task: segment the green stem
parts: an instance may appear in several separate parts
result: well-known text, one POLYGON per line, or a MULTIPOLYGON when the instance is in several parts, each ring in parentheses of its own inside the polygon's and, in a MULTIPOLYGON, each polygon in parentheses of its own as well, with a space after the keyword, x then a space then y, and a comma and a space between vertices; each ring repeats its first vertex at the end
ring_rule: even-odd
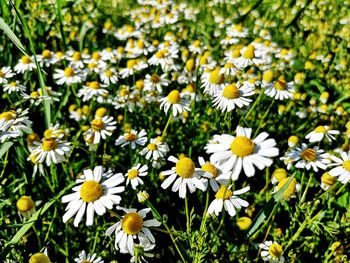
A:
POLYGON ((251 108, 248 112, 245 117, 245 119, 249 119, 248 118, 252 112, 253 112, 257 105, 259 103, 264 92, 264 90, 262 89, 258 97, 255 101, 251 108))
POLYGON ((171 121, 172 117, 171 113, 170 115, 167 122, 165 127, 162 133, 162 138, 161 136, 162 140, 162 142, 166 134, 167 129, 171 121))
POLYGON ((186 195, 185 200, 185 205, 186 221, 186 232, 189 233, 190 231, 190 219, 188 205, 188 199, 186 195))
POLYGON ((310 176, 304 191, 302 196, 300 200, 300 203, 298 204, 302 204, 305 200, 308 189, 312 180, 313 174, 314 173, 310 173, 310 176))

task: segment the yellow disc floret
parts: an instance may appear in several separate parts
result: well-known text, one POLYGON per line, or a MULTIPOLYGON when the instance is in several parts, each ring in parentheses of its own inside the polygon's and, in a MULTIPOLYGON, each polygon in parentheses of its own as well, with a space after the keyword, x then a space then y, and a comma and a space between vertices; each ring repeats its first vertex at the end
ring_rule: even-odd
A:
POLYGON ((125 215, 122 220, 122 228, 124 232, 130 235, 135 235, 139 233, 143 227, 143 220, 142 216, 135 212, 132 212, 125 215))
POLYGON ((16 205, 19 212, 24 213, 30 211, 34 206, 34 201, 30 198, 32 197, 27 196, 23 196, 17 201, 16 205))
POLYGON ((58 146, 57 142, 56 142, 55 138, 51 137, 52 138, 44 138, 42 143, 42 147, 41 145, 42 150, 47 151, 55 150, 58 146))
POLYGON ((48 256, 47 256, 43 253, 36 253, 30 257, 29 262, 30 263, 50 263, 50 260, 48 256))
POLYGON ((219 189, 215 195, 215 198, 218 199, 223 199, 225 200, 230 198, 233 194, 234 193, 225 186, 226 185, 221 185, 219 189))
POLYGON ((312 162, 316 160, 317 159, 317 155, 316 151, 310 148, 306 148, 305 150, 300 153, 300 157, 304 160, 310 162, 312 162))
POLYGON ((21 57, 21 60, 23 64, 30 64, 31 62, 31 61, 30 57, 24 55, 24 56, 21 57))
POLYGON ((98 200, 103 194, 103 186, 99 183, 93 180, 88 180, 83 183, 80 190, 80 195, 81 199, 85 202, 92 202, 98 200))
POLYGON ((99 119, 94 119, 91 123, 91 128, 95 131, 99 131, 103 130, 105 126, 103 121, 99 119))
POLYGON ((230 84, 228 85, 224 88, 223 93, 222 95, 227 98, 230 99, 235 99, 239 97, 240 96, 240 92, 236 85, 234 84, 230 84))
POLYGON ((244 136, 237 136, 233 141, 230 148, 233 154, 237 155, 239 157, 244 157, 250 155, 254 152, 254 142, 250 139, 244 136))
POLYGON ((175 170, 178 175, 183 178, 188 178, 192 177, 195 171, 195 165, 193 161, 189 158, 188 157, 184 157, 180 159, 179 160, 176 164, 176 168, 175 170))
POLYGON ((180 101, 180 92, 176 90, 173 90, 168 94, 167 99, 168 97, 168 102, 171 104, 178 104, 180 101))
POLYGON ((216 167, 212 164, 208 162, 206 163, 200 168, 204 171, 209 173, 214 177, 212 178, 216 178, 218 174, 218 171, 216 167))
POLYGON ((343 168, 349 172, 350 172, 350 160, 345 160, 342 165, 343 168))
POLYGON ((149 143, 147 146, 147 149, 151 151, 153 151, 157 150, 157 145, 153 143, 149 143))
POLYGON ((269 254, 274 258, 278 258, 282 255, 283 251, 281 246, 279 244, 275 243, 275 244, 270 245, 269 250, 269 254))
POLYGON ((127 175, 129 179, 133 179, 137 177, 139 173, 138 170, 134 169, 131 169, 128 173, 127 175))
POLYGON ((224 75, 219 73, 220 69, 218 68, 215 69, 209 73, 209 82, 212 84, 221 84, 223 83, 225 79, 224 75))
POLYGON ((74 70, 70 67, 66 67, 68 68, 65 68, 64 72, 64 76, 67 77, 73 77, 75 74, 74 70))

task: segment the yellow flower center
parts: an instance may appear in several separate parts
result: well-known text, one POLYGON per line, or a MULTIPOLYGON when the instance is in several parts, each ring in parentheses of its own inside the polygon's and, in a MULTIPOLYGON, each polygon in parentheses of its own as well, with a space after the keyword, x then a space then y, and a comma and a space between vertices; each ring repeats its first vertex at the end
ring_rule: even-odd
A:
POLYGON ((323 126, 318 126, 314 131, 317 133, 326 133, 327 131, 325 127, 323 126))
POLYGON ((347 160, 343 162, 342 167, 346 170, 350 172, 350 160, 347 160))
POLYGON ((137 136, 135 134, 131 133, 127 133, 125 136, 125 140, 131 142, 131 141, 135 141, 137 136))
POLYGON ((93 69, 97 68, 97 64, 95 63, 88 63, 88 67, 89 69, 93 69))
POLYGON ((316 160, 317 159, 317 155, 316 151, 310 148, 306 148, 305 150, 300 153, 300 157, 304 160, 310 162, 312 162, 316 160))
POLYGON ((12 110, 10 111, 4 112, 0 114, 0 119, 5 119, 7 121, 14 119, 16 116, 16 112, 12 110))
POLYGON ((234 49, 236 50, 232 51, 231 56, 232 58, 236 58, 240 57, 240 50, 238 49, 234 49))
POLYGON ((52 56, 50 50, 45 49, 47 50, 43 50, 42 55, 43 58, 48 59, 52 58, 52 56))
POLYGON ((275 83, 274 85, 275 89, 280 90, 286 90, 287 86, 286 82, 283 78, 279 78, 275 83))
POLYGON ((35 98, 39 98, 40 96, 39 92, 35 91, 33 92, 32 93, 31 91, 30 96, 35 98))
POLYGON ((81 53, 76 51, 77 52, 74 52, 73 56, 73 60, 76 62, 81 60, 81 53))
POLYGON ((17 83, 15 82, 11 82, 9 85, 12 87, 16 87, 17 85, 17 83))
POLYGON ((27 196, 23 196, 17 201, 16 205, 19 212, 23 212, 23 213, 31 210, 34 206, 34 201, 30 198, 32 197, 27 196))
POLYGON ((229 62, 225 64, 224 67, 224 68, 228 69, 226 68, 235 68, 235 66, 231 63, 229 62))
POLYGON ((237 225, 240 229, 241 230, 247 230, 250 226, 252 222, 252 220, 248 217, 242 217, 238 218, 238 219, 236 223, 237 225))
POLYGON ((68 67, 64 70, 64 76, 67 77, 73 77, 75 74, 74 70, 72 68, 68 67))
POLYGON ((223 93, 222 95, 227 98, 230 99, 235 99, 239 97, 240 96, 240 92, 236 85, 235 84, 231 84, 229 85, 228 85, 224 88, 223 93))
POLYGON ((84 202, 88 202, 87 203, 95 201, 99 199, 103 194, 103 186, 99 183, 93 180, 88 180, 83 183, 80 190, 80 196, 84 202))
POLYGON ((95 113, 95 116, 100 117, 100 118, 106 115, 107 111, 108 110, 104 107, 101 107, 97 109, 95 113))
POLYGON ((128 89, 126 88, 121 88, 121 90, 119 92, 120 96, 123 97, 128 96, 130 93, 128 89))
POLYGON ((278 258, 282 255, 283 251, 281 246, 278 244, 272 244, 271 246, 270 244, 269 250, 269 254, 274 258, 278 258))
POLYGON ((29 263, 50 263, 50 261, 49 257, 42 253, 37 253, 33 255, 32 255, 29 260, 29 263))
MULTIPOLYGON (((288 186, 285 190, 283 194, 283 199, 289 199, 295 193, 296 189, 297 182, 294 177, 288 186)), ((283 179, 278 183, 277 188, 279 190, 289 181, 290 177, 288 177, 283 179)))
POLYGON ((30 64, 31 63, 31 59, 27 56, 22 56, 21 59, 22 63, 25 64, 30 64))
POLYGON ((190 158, 186 157, 182 157, 176 164, 176 168, 175 170, 178 175, 183 178, 188 178, 192 177, 195 171, 195 165, 193 161, 190 158))
POLYGON ((176 90, 173 90, 168 94, 167 99, 168 97, 168 102, 171 104, 178 104, 180 101, 180 92, 176 90))
POLYGON ((189 59, 188 61, 187 59, 185 66, 186 70, 190 72, 193 71, 195 64, 195 63, 194 59, 189 59))
POLYGON ((91 261, 85 259, 85 260, 82 261, 82 263, 91 263, 91 261))
POLYGON ((161 51, 157 51, 155 55, 156 57, 156 58, 160 59, 165 58, 166 52, 165 50, 159 50, 161 51))
POLYGON ((244 157, 250 155, 254 152, 254 142, 250 139, 244 136, 237 136, 233 141, 230 148, 233 154, 237 155, 239 157, 244 157))
POLYGON ((138 62, 134 59, 131 59, 127 61, 127 67, 128 69, 132 69, 137 63, 138 62))
POLYGON ((337 181, 336 177, 331 176, 328 172, 326 172, 322 175, 321 180, 322 182, 327 185, 333 185, 337 181))
POLYGON ((143 226, 143 220, 142 216, 135 212, 132 212, 125 215, 122 220, 122 228, 124 232, 130 235, 134 235, 138 234, 141 230, 143 226))
POLYGON ((40 140, 39 136, 35 133, 32 133, 27 136, 27 141, 29 145, 32 145, 34 141, 40 141, 40 140))
POLYGON ((200 47, 201 42, 199 41, 201 40, 195 40, 193 44, 193 46, 197 48, 200 47))
POLYGON ((133 179, 137 177, 139 173, 138 170, 134 169, 130 170, 128 173, 128 177, 129 179, 133 179))
POLYGON ((230 198, 233 194, 234 193, 225 186, 226 185, 221 185, 219 189, 215 195, 215 198, 218 199, 223 199, 225 200, 230 198))
POLYGON ((223 83, 225 78, 223 74, 221 76, 219 73, 220 70, 221 69, 218 68, 214 69, 214 70, 210 72, 209 78, 209 82, 212 84, 221 84, 223 83))
POLYGON ((152 83, 159 83, 161 79, 157 74, 153 74, 151 77, 151 79, 150 79, 152 83))
POLYGON ((236 25, 234 25, 233 29, 238 32, 242 32, 243 28, 244 27, 240 24, 236 25))
POLYGON ((91 89, 95 89, 96 90, 100 88, 100 83, 96 81, 91 81, 93 82, 89 82, 88 85, 91 89))
POLYGON ((104 129, 105 125, 103 121, 99 119, 94 119, 91 123, 91 128, 95 131, 100 131, 104 129))
POLYGON ((213 178, 216 178, 218 174, 218 171, 216 167, 212 164, 208 162, 204 164, 201 168, 202 170, 211 174, 212 174, 213 178))
POLYGON ((285 169, 281 168, 276 169, 273 173, 273 177, 279 182, 287 177, 287 173, 285 169))
POLYGON ((255 49, 253 45, 248 45, 247 49, 244 52, 242 56, 244 57, 242 58, 249 59, 253 59, 255 55, 254 54, 255 49))
POLYGON ((106 70, 105 72, 105 76, 109 78, 113 76, 113 72, 110 70, 106 70))
POLYGON ((57 142, 56 142, 55 138, 44 138, 43 142, 42 143, 42 147, 41 145, 42 150, 46 151, 50 151, 55 150, 58 146, 57 142))
POLYGON ((151 143, 147 145, 147 149, 151 151, 153 151, 157 150, 157 145, 153 143, 151 143))
POLYGON ((96 52, 93 52, 92 56, 93 60, 98 61, 100 60, 101 56, 99 53, 100 52, 94 51, 96 52))
POLYGON ((5 75, 3 71, 1 69, 0 71, 0 78, 3 78, 5 75))
POLYGON ((273 79, 273 72, 270 70, 268 70, 264 72, 263 75, 263 80, 267 83, 271 83, 271 82, 273 79))

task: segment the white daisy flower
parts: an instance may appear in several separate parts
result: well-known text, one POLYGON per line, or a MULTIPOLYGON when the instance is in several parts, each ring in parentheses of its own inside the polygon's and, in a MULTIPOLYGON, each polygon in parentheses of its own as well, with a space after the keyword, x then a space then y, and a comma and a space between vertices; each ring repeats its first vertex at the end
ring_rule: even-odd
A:
POLYGON ((84 84, 83 87, 79 89, 77 96, 80 97, 82 97, 82 100, 83 102, 91 100, 91 99, 96 101, 102 104, 109 93, 106 89, 103 89, 107 87, 107 86, 96 81, 91 81, 93 82, 87 82, 85 86, 84 84))
POLYGON ((135 244, 134 249, 134 254, 132 258, 131 257, 130 262, 138 262, 142 263, 143 262, 148 263, 148 262, 145 257, 149 258, 153 258, 155 256, 151 253, 148 252, 155 248, 155 244, 153 244, 147 239, 140 237, 140 244, 135 244))
POLYGON ((131 59, 127 61, 126 68, 122 69, 120 72, 121 78, 123 78, 123 79, 129 76, 133 75, 138 71, 139 71, 148 67, 147 63, 140 59, 131 59))
POLYGON ((220 73, 220 68, 216 68, 212 70, 207 70, 202 74, 201 79, 201 83, 202 83, 201 87, 204 88, 204 93, 208 93, 210 95, 214 95, 224 88, 225 75, 220 73))
POLYGON ((318 168, 325 170, 330 162, 329 155, 328 153, 324 153, 324 150, 320 149, 316 146, 312 148, 308 148, 304 142, 301 148, 297 147, 292 149, 288 152, 285 153, 285 156, 279 159, 286 161, 288 170, 291 168, 292 164, 296 162, 295 167, 308 170, 313 169, 316 173, 318 170, 318 168))
POLYGON ((203 51, 203 47, 200 40, 195 40, 189 47, 189 51, 195 54, 201 54, 203 51))
POLYGON ((161 223, 155 219, 145 220, 144 219, 149 211, 152 209, 146 208, 139 211, 133 208, 129 209, 118 207, 116 209, 122 210, 126 213, 123 217, 122 220, 107 229, 105 233, 108 237, 115 231, 115 249, 120 251, 122 253, 129 253, 134 256, 134 250, 135 244, 133 240, 137 238, 140 244, 146 244, 142 242, 149 242, 153 244, 155 243, 155 239, 148 227, 157 227, 161 225, 161 223))
POLYGON ((152 138, 147 146, 138 153, 143 156, 144 155, 147 160, 155 160, 162 159, 165 157, 169 150, 169 148, 165 141, 163 142, 161 137, 156 137, 158 138, 152 138))
POLYGON ((164 108, 164 111, 167 115, 168 110, 172 107, 172 115, 174 116, 178 116, 176 115, 181 114, 186 111, 190 111, 189 102, 190 101, 186 100, 180 92, 176 90, 172 90, 167 96, 159 100, 160 102, 160 109, 164 108))
POLYGON ((9 79, 16 75, 15 74, 10 67, 2 67, 0 70, 0 84, 7 84, 8 80, 9 79))
POLYGON ((89 141, 92 141, 93 144, 97 144, 99 143, 101 139, 106 140, 107 136, 111 136, 113 131, 117 128, 116 127, 117 122, 115 121, 114 121, 113 117, 108 116, 104 116, 102 119, 98 118, 93 119, 91 122, 91 128, 84 133, 85 139, 89 141))
POLYGON ((141 166, 141 165, 139 162, 137 165, 128 170, 129 171, 125 174, 126 180, 126 185, 128 185, 130 181, 130 184, 135 191, 138 185, 142 185, 144 184, 141 178, 140 177, 146 176, 148 173, 148 166, 146 165, 141 166))
POLYGON ((132 149, 135 149, 137 145, 144 146, 147 141, 147 137, 144 137, 148 134, 147 133, 143 128, 140 132, 138 132, 135 130, 131 129, 131 130, 123 135, 119 136, 117 140, 115 141, 115 145, 123 147, 130 144, 132 149))
POLYGON ((33 142, 34 146, 36 146, 34 149, 31 153, 29 157, 32 158, 38 163, 42 163, 45 161, 46 165, 49 166, 53 163, 56 164, 66 160, 66 159, 70 154, 70 144, 71 143, 62 141, 63 134, 58 137, 54 137, 44 138, 43 137, 42 142, 33 142))
POLYGON ((241 56, 235 60, 233 62, 237 68, 242 69, 252 65, 260 65, 265 63, 266 61, 260 57, 259 57, 255 47, 253 47, 255 46, 251 44, 246 47, 242 48, 240 52, 241 54, 241 56))
POLYGON ((187 186, 191 194, 198 188, 203 191, 206 191, 204 183, 200 179, 199 168, 195 168, 195 164, 189 157, 185 157, 178 159, 173 156, 171 156, 167 159, 177 165, 170 170, 163 171, 162 174, 164 176, 168 176, 160 186, 164 189, 168 188, 173 182, 172 191, 175 192, 179 191, 179 198, 186 198, 187 186))
POLYGON ((176 49, 166 48, 165 48, 156 52, 148 61, 149 64, 152 65, 156 66, 160 65, 163 71, 166 72, 167 72, 174 68, 175 63, 175 59, 177 59, 178 58, 177 51, 176 49))
POLYGON ((106 213, 107 209, 112 209, 114 204, 120 204, 121 198, 118 194, 122 193, 126 188, 123 186, 117 186, 124 182, 124 176, 120 173, 114 174, 111 170, 107 170, 100 166, 96 166, 94 170, 88 169, 84 170, 83 173, 75 182, 79 184, 71 189, 75 192, 62 197, 62 203, 68 203, 65 214, 63 216, 63 221, 64 223, 74 216, 74 226, 77 227, 81 221, 86 211, 86 225, 88 226, 93 225, 94 218, 94 214, 102 215, 106 213))
POLYGON ((0 142, 3 143, 6 139, 11 138, 16 138, 23 135, 23 133, 31 133, 31 127, 32 123, 26 115, 28 114, 29 110, 27 109, 23 110, 20 108, 15 111, 13 110, 2 112, 0 115, 0 142))
POLYGON ((207 214, 211 215, 214 213, 217 217, 223 208, 228 212, 231 217, 232 215, 232 217, 236 215, 236 209, 240 209, 243 207, 248 207, 249 203, 246 201, 236 196, 247 192, 250 190, 250 187, 248 186, 242 189, 234 191, 229 190, 233 186, 226 187, 225 185, 221 185, 215 195, 215 199, 211 202, 208 208, 207 214))
POLYGON ((282 248, 277 242, 273 241, 266 241, 263 243, 259 244, 259 248, 261 248, 261 256, 264 261, 269 261, 267 262, 275 263, 284 262, 285 260, 286 259, 282 256, 284 252, 282 248))
POLYGON ((114 68, 110 68, 100 72, 100 78, 103 83, 107 85, 116 84, 118 81, 118 74, 114 68))
POLYGON ((48 67, 55 64, 58 60, 58 59, 55 55, 55 53, 49 50, 45 49, 46 50, 43 50, 41 54, 36 56, 39 63, 41 67, 46 66, 44 67, 48 67))
POLYGON ((344 184, 350 181, 350 151, 348 152, 342 152, 340 153, 341 159, 339 157, 333 156, 329 157, 336 163, 332 163, 331 166, 336 166, 336 167, 330 170, 329 173, 331 176, 338 177, 339 175, 339 179, 338 180, 343 184, 344 184))
POLYGON ((4 85, 4 89, 3 90, 9 94, 11 94, 13 92, 22 92, 26 91, 26 87, 23 85, 21 85, 19 81, 15 81, 8 83, 4 85))
POLYGON ((252 128, 244 128, 237 125, 236 133, 236 137, 228 134, 214 135, 214 142, 206 144, 207 153, 213 153, 210 158, 211 162, 220 166, 224 171, 232 171, 231 177, 233 181, 237 180, 242 169, 247 177, 251 177, 255 175, 255 166, 260 170, 265 168, 271 166, 273 162, 271 158, 277 156, 279 153, 279 149, 275 147, 276 143, 274 139, 266 139, 270 135, 265 132, 260 133, 255 139, 251 139, 252 128))
MULTIPOLYGON (((326 191, 333 185, 337 182, 337 178, 329 174, 329 172, 325 172, 321 177, 321 188, 325 191, 326 191)), ((350 170, 349 172, 349 177, 350 175, 350 170)))
POLYGON ((318 126, 311 132, 307 134, 305 138, 310 140, 308 141, 311 142, 317 142, 321 141, 325 138, 330 142, 335 139, 334 135, 338 135, 340 132, 337 130, 330 130, 330 127, 328 126, 318 126))
POLYGON ((226 29, 226 32, 227 36, 234 38, 246 38, 249 34, 249 33, 248 29, 244 27, 240 24, 234 24, 232 25, 226 29))
POLYGON ((83 69, 85 68, 84 59, 90 58, 89 57, 89 55, 85 54, 80 53, 82 52, 76 51, 72 51, 72 50, 67 52, 66 58, 69 62, 69 67, 79 70, 83 69))
POLYGON ((91 253, 85 254, 87 253, 83 250, 79 253, 79 257, 74 259, 75 262, 80 263, 104 263, 104 262, 101 257, 97 257, 97 254, 95 253, 91 255, 89 254, 91 253))
POLYGON ((234 83, 226 85, 221 91, 214 95, 213 104, 213 105, 223 112, 227 111, 228 112, 229 112, 233 110, 237 107, 241 108, 244 106, 248 106, 252 100, 246 97, 254 95, 255 93, 254 89, 250 87, 238 86, 234 83))
POLYGON ((238 70, 234 65, 233 63, 228 62, 220 69, 219 74, 221 75, 223 74, 225 76, 235 76, 238 71, 238 70))
POLYGON ((208 184, 207 181, 208 180, 211 187, 215 192, 218 191, 220 185, 225 184, 227 183, 229 176, 230 178, 230 173, 226 174, 223 174, 220 168, 216 166, 208 161, 206 162, 203 157, 200 156, 198 159, 201 169, 199 172, 200 176, 207 179, 204 183, 206 189, 208 184))
POLYGON ((18 63, 18 64, 15 65, 14 70, 15 72, 19 73, 23 73, 27 71, 33 71, 31 70, 36 69, 36 67, 35 63, 33 63, 31 58, 25 55, 23 56, 22 56, 18 63))
POLYGON ((268 96, 278 100, 282 100, 289 99, 293 97, 294 89, 294 82, 292 81, 287 83, 284 77, 279 77, 279 79, 275 81, 273 85, 270 85, 266 88, 264 93, 268 96))
POLYGON ((166 79, 167 74, 163 74, 160 76, 154 73, 154 74, 151 75, 147 74, 144 83, 144 90, 147 91, 152 91, 156 90, 161 93, 163 90, 163 88, 161 87, 168 86, 170 82, 170 81, 166 79))
POLYGON ((53 78, 54 78, 57 84, 58 85, 68 84, 67 85, 78 83, 81 83, 85 78, 85 76, 80 72, 76 70, 71 67, 68 67, 63 70, 61 69, 56 69, 54 75, 53 73, 53 78))

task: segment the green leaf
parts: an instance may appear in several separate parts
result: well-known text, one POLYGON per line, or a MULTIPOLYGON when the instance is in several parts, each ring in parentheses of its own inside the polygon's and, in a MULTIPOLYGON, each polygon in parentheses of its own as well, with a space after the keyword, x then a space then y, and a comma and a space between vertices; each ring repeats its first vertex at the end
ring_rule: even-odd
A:
POLYGON ((25 53, 25 48, 18 38, 5 21, 0 17, 0 27, 10 39, 20 50, 23 54, 27 55, 26 51, 25 53))
POLYGON ((12 142, 7 142, 3 144, 0 150, 0 158, 6 153, 13 144, 12 142))

